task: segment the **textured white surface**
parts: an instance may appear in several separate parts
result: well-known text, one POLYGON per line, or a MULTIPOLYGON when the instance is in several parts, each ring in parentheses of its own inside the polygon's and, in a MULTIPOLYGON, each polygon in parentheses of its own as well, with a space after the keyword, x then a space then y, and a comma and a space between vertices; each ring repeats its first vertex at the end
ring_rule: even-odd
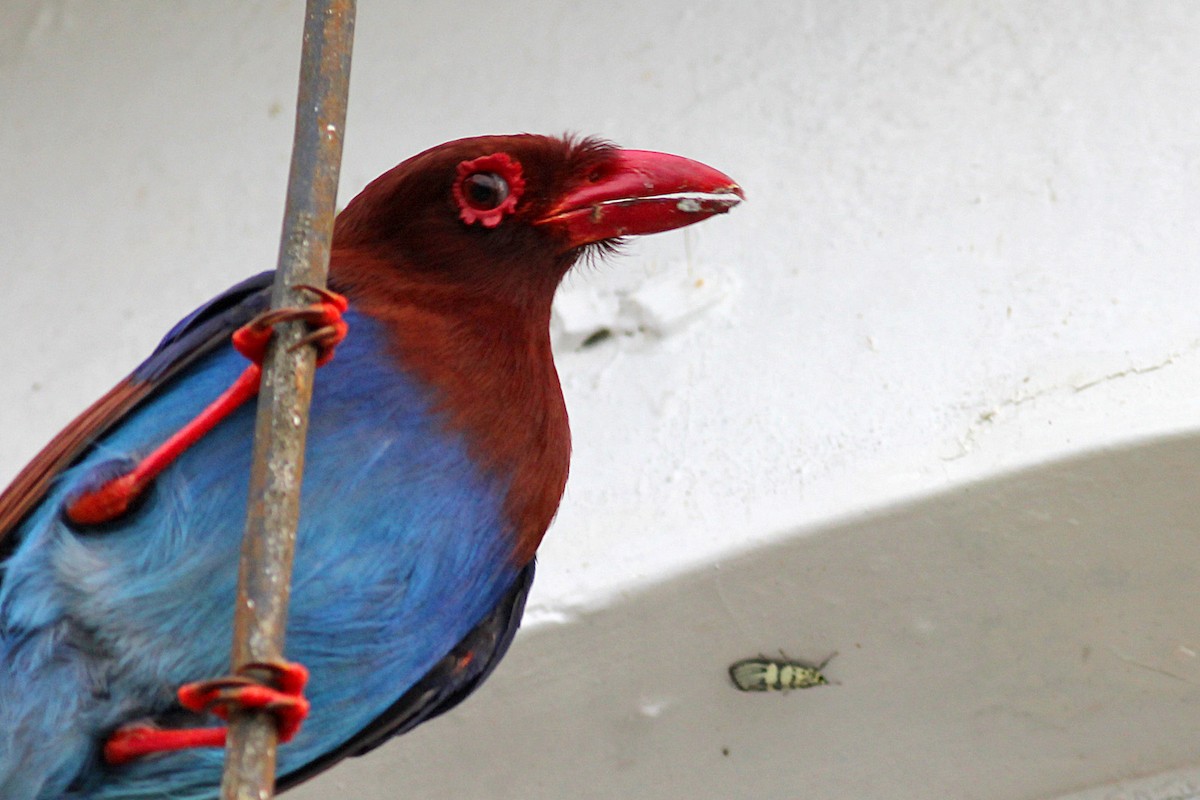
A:
POLYGON ((1176 771, 1152 777, 1123 781, 1115 785, 1092 789, 1063 798, 1061 800, 1197 800, 1200 796, 1200 772, 1193 770, 1176 771))
MULTIPOLYGON (((455 136, 523 130, 599 133, 627 146, 672 151, 708 162, 742 181, 750 201, 724 219, 632 244, 623 259, 571 276, 558 318, 559 364, 576 434, 573 474, 559 519, 547 540, 529 621, 549 626, 639 599, 644 588, 704 570, 738 552, 749 558, 842 528, 830 522, 1068 455, 1196 428, 1200 289, 1200 59, 1200 6, 1189 2, 841 2, 362 3, 343 177, 343 199, 406 155, 455 136), (587 348, 579 345, 599 327, 614 335, 587 348)), ((301 15, 299 4, 7 1, 0 31, 0 275, 5 279, 7 346, 0 353, 0 481, 10 476, 66 421, 136 363, 179 316, 232 281, 274 263, 288 153, 301 15)), ((738 647, 842 647, 853 626, 810 643, 766 627, 738 647)), ((589 668, 606 656, 579 637, 547 669, 589 668)), ((1039 797, 1071 786, 1049 779, 978 797, 1039 797)), ((918 645, 895 643, 878 669, 907 668, 918 645)), ((1081 604, 1110 602, 1105 586, 1080 583, 1072 599, 1081 604)), ((439 774, 407 762, 404 779, 436 788, 439 774)), ((1023 745, 1014 730, 1015 750, 978 758, 1010 770, 1023 745)), ((686 649, 696 632, 682 627, 655 647, 686 649)), ((927 569, 956 573, 963 554, 942 556, 927 569)), ((1016 632, 996 643, 995 658, 1026 643, 1016 632)), ((1195 626, 1180 630, 1181 645, 1200 651, 1195 626)), ((853 556, 828 543, 832 570, 853 556)), ((1097 769, 1074 786, 1122 777, 1097 769)), ((1175 556, 1194 565, 1195 535, 1175 556)), ((1174 766, 1165 755, 1144 771, 1174 766)))

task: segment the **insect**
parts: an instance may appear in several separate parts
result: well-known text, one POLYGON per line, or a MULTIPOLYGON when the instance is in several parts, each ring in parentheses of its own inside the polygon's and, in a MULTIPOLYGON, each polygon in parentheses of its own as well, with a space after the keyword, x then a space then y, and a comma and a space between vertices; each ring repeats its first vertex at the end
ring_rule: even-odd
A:
POLYGON ((822 672, 826 665, 836 656, 837 652, 831 654, 818 665, 791 659, 780 650, 781 659, 769 658, 763 655, 736 662, 729 667, 729 674, 735 686, 742 691, 784 691, 809 688, 831 683, 822 672))

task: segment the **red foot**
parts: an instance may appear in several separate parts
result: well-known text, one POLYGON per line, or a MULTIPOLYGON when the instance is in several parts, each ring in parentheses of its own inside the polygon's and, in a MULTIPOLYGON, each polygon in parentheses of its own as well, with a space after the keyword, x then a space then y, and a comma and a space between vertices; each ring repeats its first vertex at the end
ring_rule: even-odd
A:
POLYGON ((82 494, 66 505, 65 514, 72 523, 82 526, 98 525, 118 518, 127 512, 156 477, 184 452, 241 405, 258 393, 261 376, 261 364, 275 325, 284 321, 303 320, 315 329, 297 342, 295 348, 310 344, 317 348, 317 365, 322 366, 332 359, 336 346, 344 340, 349 328, 341 315, 350 307, 346 298, 334 292, 308 285, 295 287, 315 294, 319 300, 311 306, 279 309, 261 314, 232 334, 232 345, 252 362, 229 388, 178 431, 145 457, 129 472, 114 478, 94 490, 82 494))
MULTIPOLYGON (((308 671, 301 665, 286 662, 247 664, 242 670, 266 671, 272 673, 277 688, 270 687, 249 678, 237 675, 184 685, 178 692, 179 701, 184 707, 196 712, 211 712, 225 720, 235 710, 256 709, 268 711, 276 717, 279 742, 284 743, 295 737, 311 706, 301 693, 308 678, 308 671)), ((162 729, 147 725, 133 725, 119 729, 111 735, 104 745, 104 759, 111 765, 121 765, 148 755, 200 747, 224 747, 228 730, 223 727, 188 729, 162 729)))
POLYGON ((315 294, 319 300, 310 306, 287 308, 264 312, 236 331, 232 337, 233 346, 252 362, 261 365, 275 325, 287 321, 304 321, 314 329, 293 346, 293 350, 312 343, 317 349, 317 365, 322 366, 332 359, 336 346, 343 341, 349 329, 342 316, 349 306, 346 298, 339 294, 314 286, 303 284, 294 288, 315 294))
POLYGON ((241 675, 232 675, 212 680, 188 684, 179 689, 178 698, 184 707, 197 712, 212 712, 226 721, 233 710, 262 709, 276 716, 279 741, 286 742, 292 739, 307 716, 310 706, 302 691, 308 679, 308 671, 303 665, 288 662, 248 663, 239 672, 265 671, 272 673, 274 687, 241 675))

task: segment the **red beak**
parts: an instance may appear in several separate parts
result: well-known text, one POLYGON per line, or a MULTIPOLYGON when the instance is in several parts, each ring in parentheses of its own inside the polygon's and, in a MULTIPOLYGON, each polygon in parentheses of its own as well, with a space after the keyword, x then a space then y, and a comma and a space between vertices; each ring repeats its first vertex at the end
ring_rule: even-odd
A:
POLYGON ((599 178, 569 192, 543 217, 535 222, 564 232, 571 248, 622 236, 656 233, 682 227, 727 211, 744 199, 744 193, 734 180, 707 165, 678 156, 651 151, 619 150, 614 167, 604 169, 599 178))

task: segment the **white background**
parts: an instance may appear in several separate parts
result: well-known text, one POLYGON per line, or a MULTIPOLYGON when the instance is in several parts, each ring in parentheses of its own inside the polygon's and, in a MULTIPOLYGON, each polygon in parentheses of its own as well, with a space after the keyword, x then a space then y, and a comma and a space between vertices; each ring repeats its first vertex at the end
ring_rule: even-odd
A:
MULTIPOLYGON (((554 328, 575 441, 572 477, 558 520, 547 538, 527 624, 548 630, 645 597, 652 587, 799 540, 828 537, 837 523, 1073 456, 1103 459, 1108 449, 1195 430, 1200 364, 1200 198, 1200 6, 1189 2, 839 2, 372 3, 360 7, 340 203, 398 160, 443 140, 482 133, 574 131, 700 159, 739 179, 749 201, 726 217, 635 243, 607 265, 568 277, 554 328), (599 327, 616 334, 591 348, 578 344, 599 327)), ((9 478, 70 418, 134 366, 181 315, 235 280, 274 265, 290 142, 302 9, 296 2, 118 3, 6 0, 0 12, 0 271, 6 304, 0 363, 0 481, 9 478)), ((1106 770, 1071 764, 1021 786, 978 797, 1035 797, 1184 763, 1151 750, 1148 760, 1106 770)), ((437 788, 445 770, 424 775, 418 754, 402 775, 437 788)), ((750 651, 793 643, 787 631, 763 630, 750 651)), ((832 773, 814 796, 838 796, 845 777, 832 773)), ((1200 648, 1194 624, 1175 637, 1187 653, 1200 648)), ((562 666, 604 658, 601 652, 559 654, 562 666)), ((1084 607, 1104 590, 1080 583, 1076 600, 1084 607)), ((1194 536, 1168 559, 1195 561, 1194 536)), ((580 796, 608 797, 601 781, 580 796)))

